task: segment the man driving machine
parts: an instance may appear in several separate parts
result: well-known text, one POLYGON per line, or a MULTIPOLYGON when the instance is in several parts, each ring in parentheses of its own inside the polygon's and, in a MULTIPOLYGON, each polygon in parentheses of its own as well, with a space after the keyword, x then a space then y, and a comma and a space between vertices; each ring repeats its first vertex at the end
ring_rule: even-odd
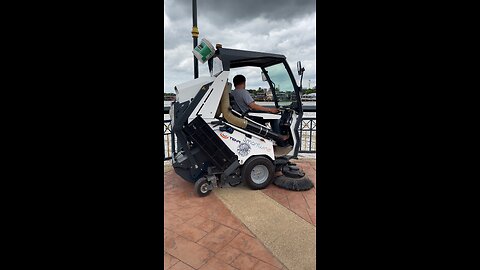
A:
POLYGON ((242 114, 250 110, 262 111, 270 113, 277 113, 280 111, 276 108, 269 108, 261 106, 255 103, 254 99, 250 96, 249 92, 245 90, 246 84, 246 78, 242 75, 238 75, 233 78, 233 82, 235 89, 231 92, 237 104, 240 108, 242 114))
MULTIPOLYGON (((255 103, 254 99, 250 96, 249 92, 245 89, 246 85, 246 78, 242 75, 237 75, 233 78, 233 82, 235 89, 231 92, 236 104, 239 108, 242 115, 246 114, 250 110, 261 111, 275 114, 280 111, 276 108, 269 108, 261 106, 255 103)), ((265 122, 270 122, 271 127, 273 132, 279 133, 279 119, 265 120, 261 118, 254 117, 248 116, 253 120, 265 125, 265 122)), ((283 135, 282 138, 284 140, 288 139, 288 136, 283 135)))

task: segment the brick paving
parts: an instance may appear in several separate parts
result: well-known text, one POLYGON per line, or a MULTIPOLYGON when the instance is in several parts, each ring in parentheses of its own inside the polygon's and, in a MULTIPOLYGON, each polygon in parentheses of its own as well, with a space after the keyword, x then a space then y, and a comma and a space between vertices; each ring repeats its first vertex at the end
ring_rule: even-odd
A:
POLYGON ((258 239, 249 231, 247 227, 236 218, 213 193, 206 197, 201 198, 196 196, 193 191, 193 184, 182 179, 171 170, 164 175, 164 269, 220 269, 224 270, 235 269, 258 269, 286 269, 258 239))
POLYGON ((308 222, 316 226, 316 186, 317 188, 316 179, 316 167, 315 160, 293 160, 292 162, 297 164, 297 166, 304 170, 306 174, 314 184, 314 188, 307 191, 291 191, 277 187, 273 184, 269 185, 266 189, 262 190, 264 193, 308 222))
MULTIPOLYGON (((249 229, 234 216, 213 193, 203 198, 197 197, 193 191, 193 184, 182 179, 171 169, 164 174, 164 269, 174 270, 179 269, 220 269, 224 270, 235 269, 241 270, 246 269, 252 269, 256 270, 263 269, 287 269, 249 230, 249 229)), ((308 191, 296 192, 279 188, 272 184, 262 191, 267 195, 310 223, 316 226, 316 173, 315 160, 294 160, 296 164, 305 171, 308 176, 314 183, 314 188, 308 191)))

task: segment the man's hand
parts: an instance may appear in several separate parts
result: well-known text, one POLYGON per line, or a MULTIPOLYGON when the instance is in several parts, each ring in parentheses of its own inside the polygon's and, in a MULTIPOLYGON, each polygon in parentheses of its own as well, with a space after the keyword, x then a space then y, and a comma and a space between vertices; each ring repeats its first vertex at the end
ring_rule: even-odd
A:
POLYGON ((280 111, 276 108, 270 108, 269 111, 270 113, 274 113, 275 114, 279 112, 280 111))

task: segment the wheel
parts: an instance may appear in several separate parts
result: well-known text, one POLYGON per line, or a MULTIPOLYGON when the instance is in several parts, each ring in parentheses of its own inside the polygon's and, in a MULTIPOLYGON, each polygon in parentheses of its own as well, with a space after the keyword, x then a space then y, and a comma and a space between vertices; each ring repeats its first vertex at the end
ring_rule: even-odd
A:
POLYGON ((200 197, 204 197, 208 195, 208 194, 212 191, 208 189, 209 182, 208 184, 206 177, 202 177, 196 181, 194 185, 194 189, 196 194, 200 197))
POLYGON ((242 169, 242 175, 249 187, 255 190, 264 188, 268 186, 271 182, 273 178, 275 171, 275 167, 272 162, 268 158, 261 156, 256 156, 249 159, 244 165, 242 169))
POLYGON ((282 173, 286 176, 292 178, 301 178, 305 176, 305 172, 296 166, 292 165, 287 165, 282 168, 282 173))

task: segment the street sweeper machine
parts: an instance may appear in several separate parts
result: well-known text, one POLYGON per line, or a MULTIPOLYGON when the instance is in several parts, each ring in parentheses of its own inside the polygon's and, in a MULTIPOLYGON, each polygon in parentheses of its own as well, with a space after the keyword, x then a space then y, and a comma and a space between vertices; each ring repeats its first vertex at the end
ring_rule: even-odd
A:
POLYGON ((187 181, 194 183, 194 190, 198 196, 206 196, 215 188, 227 185, 234 186, 244 182, 252 189, 261 189, 266 187, 272 182, 278 186, 291 190, 309 190, 313 185, 303 171, 289 160, 297 158, 300 146, 299 128, 303 114, 300 90, 304 69, 298 61, 297 68, 300 79, 300 87, 296 82, 284 55, 223 48, 218 43, 215 49, 208 40, 202 39, 201 43, 193 50, 193 54, 202 63, 208 63, 210 76, 201 77, 175 86, 176 98, 170 109, 172 129, 177 138, 177 151, 172 154, 172 164, 175 172, 187 181), (255 111, 241 111, 235 99, 231 93, 232 85, 228 78, 231 70, 239 67, 256 67, 261 74, 262 80, 267 82, 273 94, 273 101, 279 112, 275 114, 255 111), (279 105, 279 98, 281 94, 275 86, 281 83, 283 88, 288 84, 293 91, 289 98, 289 104, 279 105))

